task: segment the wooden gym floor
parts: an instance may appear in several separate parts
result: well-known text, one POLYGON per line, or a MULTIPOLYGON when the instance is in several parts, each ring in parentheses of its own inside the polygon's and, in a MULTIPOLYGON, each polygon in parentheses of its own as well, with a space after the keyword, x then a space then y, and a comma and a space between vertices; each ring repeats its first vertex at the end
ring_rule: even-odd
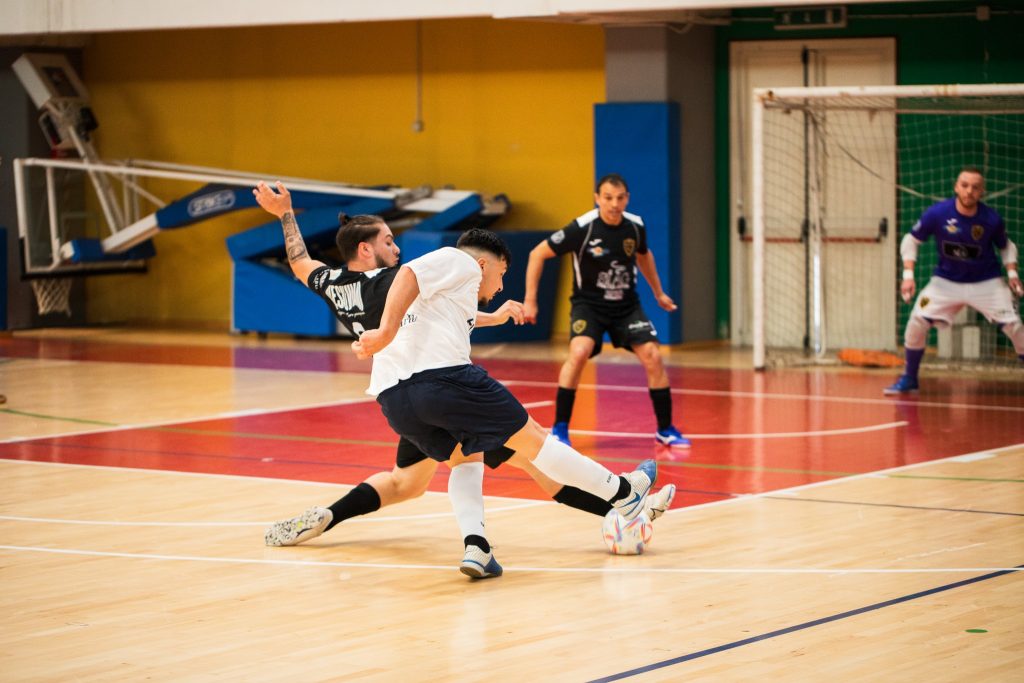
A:
MULTIPOLYGON (((613 557, 603 549, 598 518, 552 503, 519 471, 503 468, 485 475, 489 537, 507 573, 501 578, 473 583, 457 572, 462 547, 445 492, 447 471, 442 467, 425 497, 343 523, 305 546, 267 549, 261 539, 266 524, 333 501, 371 473, 391 467, 396 439, 364 390, 370 365, 356 361, 343 341, 303 341, 112 329, 21 331, 0 340, 0 477, 0 679, 7 681, 213 680, 590 681, 596 680, 965 681, 1014 680, 1024 667, 1024 389, 1018 383, 925 375, 921 396, 900 400, 881 396, 894 371, 799 369, 753 374, 746 354, 718 347, 668 351, 677 424, 695 443, 689 452, 666 452, 652 443, 653 419, 640 366, 623 352, 609 353, 588 367, 572 423, 575 447, 619 472, 650 456, 660 459, 660 482, 679 486, 673 510, 657 522, 651 550, 641 557, 613 557)), ((555 382, 564 344, 476 346, 475 359, 511 389, 543 425, 552 422, 555 382)))

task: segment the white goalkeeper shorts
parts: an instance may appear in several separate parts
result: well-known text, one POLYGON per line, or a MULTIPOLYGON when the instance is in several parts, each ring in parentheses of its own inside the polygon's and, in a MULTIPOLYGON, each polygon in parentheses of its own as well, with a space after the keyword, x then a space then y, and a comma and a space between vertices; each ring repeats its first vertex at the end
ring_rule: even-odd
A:
POLYGON ((988 321, 997 324, 1010 323, 1020 319, 1012 293, 1003 278, 999 277, 975 283, 961 283, 948 280, 934 275, 918 296, 915 302, 912 314, 938 324, 951 325, 956 314, 966 305, 981 313, 988 321))

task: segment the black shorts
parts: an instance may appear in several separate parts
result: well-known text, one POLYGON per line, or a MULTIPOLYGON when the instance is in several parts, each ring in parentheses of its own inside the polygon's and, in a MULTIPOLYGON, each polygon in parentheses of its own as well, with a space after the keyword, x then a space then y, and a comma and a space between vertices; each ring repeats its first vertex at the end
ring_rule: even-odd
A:
MULTIPOLYGON (((405 437, 401 437, 396 452, 396 467, 401 468, 410 467, 428 458, 417 446, 405 437)), ((497 449, 485 451, 484 456, 484 463, 491 468, 496 468, 507 460, 513 455, 514 451, 503 446, 497 449)))
MULTIPOLYGON (((457 367, 424 371, 382 392, 377 399, 391 428, 431 459, 447 461, 457 445, 461 443, 464 454, 486 452, 485 462, 493 468, 510 457, 513 451, 503 447, 505 442, 525 426, 529 416, 519 401, 503 386, 474 364, 457 367)), ((408 462, 410 455, 407 449, 403 458, 408 462)))
POLYGON ((599 307, 580 301, 573 301, 571 309, 570 339, 577 336, 585 336, 594 339, 595 345, 590 357, 598 356, 602 349, 604 334, 607 332, 614 347, 632 349, 633 346, 649 342, 657 342, 657 332, 638 303, 632 308, 625 308, 620 312, 610 312, 599 307))

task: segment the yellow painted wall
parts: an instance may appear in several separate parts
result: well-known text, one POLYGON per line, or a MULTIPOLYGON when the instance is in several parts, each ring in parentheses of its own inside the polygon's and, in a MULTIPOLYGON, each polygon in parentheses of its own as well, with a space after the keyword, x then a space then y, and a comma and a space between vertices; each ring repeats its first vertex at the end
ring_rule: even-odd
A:
MULTIPOLYGON (((104 158, 139 158, 366 184, 451 185, 488 194, 507 193, 513 209, 500 225, 504 229, 557 229, 591 206, 593 168, 593 104, 604 100, 604 43, 600 27, 483 20, 423 21, 423 133, 411 130, 416 115, 415 22, 125 33, 96 36, 85 52, 85 77, 101 127, 96 134, 97 147, 104 158)), ((269 216, 253 209, 157 236, 149 273, 89 279, 89 322, 145 321, 227 328, 230 317, 230 264, 224 237, 264 221, 269 216)), ((170 200, 198 186, 150 181, 145 185, 170 200)), ((559 297, 556 331, 565 331, 565 297, 559 297)))

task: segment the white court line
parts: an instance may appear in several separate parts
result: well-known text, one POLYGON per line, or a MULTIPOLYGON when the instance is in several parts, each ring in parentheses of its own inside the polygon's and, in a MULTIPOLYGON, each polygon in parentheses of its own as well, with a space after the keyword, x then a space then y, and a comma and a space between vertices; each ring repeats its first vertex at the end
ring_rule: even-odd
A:
POLYGON ((553 400, 549 400, 545 401, 539 401, 531 403, 526 403, 522 404, 525 409, 530 409, 552 405, 556 402, 553 400))
MULTIPOLYGON (((61 468, 70 468, 93 469, 111 472, 131 472, 201 478, 215 478, 246 482, 268 482, 276 484, 301 485, 322 488, 338 489, 353 489, 357 485, 292 479, 285 479, 278 477, 254 476, 216 473, 193 472, 135 467, 100 465, 11 459, 0 457, 0 468, 4 465, 26 465, 61 468)), ((505 496, 487 495, 486 499, 515 501, 520 502, 527 499, 505 496)), ((447 491, 426 491, 420 496, 448 496, 447 491)), ((555 505, 554 501, 546 500, 533 500, 532 503, 555 505)))
MULTIPOLYGON (((798 400, 817 402, 857 403, 861 404, 894 406, 899 405, 926 407, 957 408, 986 411, 999 411, 1024 412, 1024 407, 1008 406, 998 406, 962 403, 950 403, 896 399, 878 399, 813 395, 805 394, 785 394, 741 391, 707 390, 672 388, 670 393, 704 396, 798 400)), ((646 393, 650 390, 645 386, 590 384, 581 383, 577 387, 587 389, 646 393)), ((557 382, 522 380, 498 380, 508 386, 557 387, 557 382)))
MULTIPOLYGON (((210 420, 227 419, 257 415, 268 415, 296 410, 305 410, 336 406, 351 405, 376 401, 372 398, 347 399, 343 400, 264 409, 256 408, 218 413, 206 416, 185 417, 145 423, 129 424, 96 424, 94 429, 87 429, 71 432, 63 432, 39 436, 12 437, 0 440, 0 443, 17 443, 27 441, 50 439, 137 429, 148 429, 173 425, 183 425, 210 420)), ((60 416, 51 416, 43 419, 61 421, 60 416)), ((69 418, 65 421, 78 422, 76 418, 69 418)), ((32 417, 19 415, 18 417, 32 417)))
MULTIPOLYGON (((819 568, 651 568, 641 566, 625 568, 508 567, 504 571, 607 574, 627 573, 688 574, 819 574, 828 575, 863 574, 923 574, 934 573, 1021 572, 1021 568, 1003 567, 924 568, 916 569, 869 568, 851 569, 819 568)), ((256 564, 412 570, 452 570, 450 565, 407 565, 380 563, 357 563, 313 561, 253 559, 123 553, 68 549, 0 545, 1 550, 87 556, 245 564, 256 564)), ((674 515, 712 506, 729 504, 783 494, 796 494, 803 490, 870 477, 880 477, 892 473, 925 467, 982 453, 996 455, 1001 452, 1024 447, 1023 443, 1004 447, 890 468, 878 471, 755 494, 739 495, 729 499, 669 510, 665 513, 674 515)), ((129 469, 106 466, 42 463, 31 461, 9 461, 21 464, 46 465, 114 470, 129 469)), ((201 473, 187 473, 159 470, 137 470, 167 474, 218 477, 248 480, 255 479, 241 475, 208 475, 201 473)), ((537 505, 554 504, 547 501, 533 501, 537 505)), ((283 481, 265 478, 270 481, 283 481)))
MULTIPOLYGON (((751 494, 734 494, 729 498, 667 510, 664 514, 675 516, 693 513, 704 508, 732 504, 781 495, 796 495, 805 490, 848 482, 866 478, 883 477, 889 474, 951 462, 960 462, 965 458, 983 455, 994 457, 1002 452, 1024 448, 1024 442, 1001 447, 926 461, 827 480, 751 494)), ((93 469, 116 472, 140 472, 179 476, 205 478, 220 478, 232 480, 273 482, 321 487, 352 488, 352 485, 343 485, 326 482, 320 482, 240 475, 192 472, 67 463, 58 463, 38 461, 0 459, 0 467, 5 463, 36 466, 70 468, 93 469)), ((557 505, 552 500, 530 501, 535 505, 557 505)), ((520 501, 524 499, 505 497, 485 496, 489 499, 520 501)), ((427 491, 423 495, 442 496, 448 493, 427 491)))
MULTIPOLYGON (((726 568, 640 567, 505 567, 504 572, 538 572, 561 573, 612 574, 628 573, 679 574, 811 574, 834 575, 871 574, 917 574, 999 572, 1024 572, 1024 568, 1010 567, 965 567, 897 569, 889 568, 726 568)), ((1 545, 0 550, 86 556, 173 561, 182 561, 239 564, 320 567, 342 567, 346 568, 453 571, 453 565, 437 565, 294 560, 282 560, 132 553, 1 545)))
MULTIPOLYGON (((684 436, 691 439, 757 439, 826 436, 871 432, 908 426, 906 420, 888 423, 858 427, 829 430, 784 432, 748 433, 737 433, 695 434, 684 431, 684 436)), ((651 439, 650 433, 611 432, 570 429, 571 433, 583 435, 651 439)))
POLYGON ((950 462, 957 462, 962 458, 984 454, 989 454, 992 458, 1002 452, 1024 448, 1024 443, 1016 444, 933 460, 929 460, 891 468, 830 479, 776 490, 750 494, 736 494, 727 499, 667 510, 664 515, 676 514, 713 506, 724 505, 766 497, 773 497, 781 495, 797 495, 804 490, 854 481, 866 478, 883 478, 890 474, 950 462))
MULTIPOLYGON (((120 521, 86 520, 28 517, 9 515, 0 515, 0 521, 12 521, 17 522, 130 527, 243 527, 266 526, 274 522, 219 522, 215 521, 199 522, 142 522, 120 521)), ((344 520, 345 525, 364 523, 384 523, 400 521, 432 521, 439 518, 450 518, 455 514, 451 511, 434 513, 424 513, 412 515, 399 515, 366 517, 362 516, 344 520)), ((547 505, 552 501, 527 501, 520 504, 486 509, 487 515, 491 514, 547 505)))

